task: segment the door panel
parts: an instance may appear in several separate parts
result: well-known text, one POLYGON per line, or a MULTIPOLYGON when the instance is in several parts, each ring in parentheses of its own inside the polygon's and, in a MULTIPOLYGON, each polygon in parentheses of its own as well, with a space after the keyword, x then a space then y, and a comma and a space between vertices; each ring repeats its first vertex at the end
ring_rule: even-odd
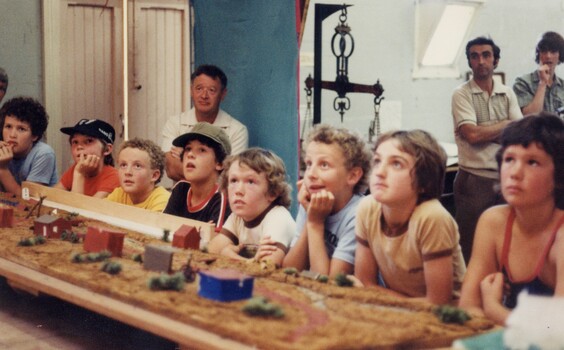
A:
MULTIPOLYGON (((104 120, 113 125, 116 130, 116 146, 121 142, 120 133, 122 129, 120 117, 123 113, 121 93, 122 78, 121 21, 121 1, 66 1, 62 9, 63 13, 62 18, 66 19, 62 27, 62 90, 62 127, 73 126, 79 120, 83 118, 95 118, 104 120)), ((66 147, 62 147, 63 152, 62 172, 72 163, 72 158, 69 151, 68 138, 64 136, 61 141, 66 147)))
POLYGON ((129 121, 129 137, 138 137, 151 139, 161 145, 161 128, 168 117, 179 113, 188 107, 189 95, 189 39, 188 6, 187 1, 135 1, 133 5, 133 16, 130 16, 130 50, 129 61, 130 68, 129 121))

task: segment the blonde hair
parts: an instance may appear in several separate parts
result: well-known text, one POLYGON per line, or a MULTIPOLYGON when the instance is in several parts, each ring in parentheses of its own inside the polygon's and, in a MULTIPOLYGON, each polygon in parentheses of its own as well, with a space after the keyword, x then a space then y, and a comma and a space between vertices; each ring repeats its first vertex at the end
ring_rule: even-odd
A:
POLYGON ((258 173, 264 173, 268 183, 268 194, 276 198, 272 204, 282 206, 289 208, 291 201, 290 195, 292 190, 287 180, 286 169, 283 160, 272 152, 263 148, 253 147, 233 156, 229 156, 224 163, 224 170, 220 179, 220 184, 223 191, 227 191, 229 174, 229 170, 232 164, 237 162, 248 167, 258 173))
POLYGON ((353 193, 358 193, 367 188, 368 177, 370 172, 372 155, 369 148, 360 136, 344 128, 336 128, 332 126, 323 124, 319 124, 314 127, 307 137, 305 146, 303 152, 311 142, 323 143, 329 145, 334 144, 340 147, 345 159, 345 166, 347 170, 351 170, 357 167, 364 173, 353 189, 353 193))
POLYGON ((121 144, 119 154, 123 150, 127 148, 133 148, 141 150, 146 152, 149 156, 151 169, 159 170, 160 174, 159 178, 155 182, 155 184, 159 183, 164 173, 165 155, 161 148, 152 141, 147 139, 134 138, 129 140, 125 141, 121 144))

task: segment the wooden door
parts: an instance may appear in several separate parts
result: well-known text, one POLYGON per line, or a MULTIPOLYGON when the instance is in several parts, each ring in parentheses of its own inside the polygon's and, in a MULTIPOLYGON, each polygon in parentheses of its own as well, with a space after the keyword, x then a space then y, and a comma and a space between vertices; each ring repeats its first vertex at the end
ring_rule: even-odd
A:
POLYGON ((129 75, 129 138, 136 137, 147 138, 161 144, 161 131, 167 117, 178 114, 189 107, 190 41, 188 1, 184 0, 136 0, 129 2, 129 51, 128 55, 129 75))
MULTIPOLYGON (((116 146, 122 142, 123 128, 121 118, 123 114, 122 61, 123 53, 122 46, 122 2, 117 0, 75 0, 73 1, 64 1, 61 13, 62 24, 61 35, 63 39, 61 43, 61 66, 62 110, 62 127, 73 126, 82 118, 95 118, 104 120, 113 125, 116 130, 116 146)), ((62 148, 62 173, 73 161, 68 147, 68 137, 63 136, 62 143, 67 146, 62 148)))

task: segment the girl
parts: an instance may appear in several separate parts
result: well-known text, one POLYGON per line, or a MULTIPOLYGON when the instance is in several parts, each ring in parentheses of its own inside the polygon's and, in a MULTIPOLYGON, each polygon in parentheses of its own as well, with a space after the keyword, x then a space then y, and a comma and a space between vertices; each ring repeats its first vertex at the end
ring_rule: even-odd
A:
POLYGON ((73 127, 60 128, 61 132, 70 135, 70 142, 72 155, 75 162, 62 176, 59 182, 55 187, 60 189, 83 194, 100 198, 104 198, 116 188, 120 186, 118 171, 113 167, 114 163, 112 155, 112 151, 115 133, 114 128, 109 124, 104 121, 96 119, 82 119, 73 127))
POLYGON ((438 200, 442 193, 446 162, 446 154, 431 135, 422 130, 390 132, 380 136, 375 146, 374 162, 370 182, 371 195, 363 199, 359 205, 356 227, 357 243, 355 262, 355 275, 364 285, 377 287, 377 277, 381 276, 387 292, 394 295, 422 298, 432 303, 443 304, 451 302, 460 288, 465 267, 459 243, 459 235, 455 221, 438 200))
POLYGON ((564 123, 554 115, 542 113, 539 117, 534 115, 508 125, 501 137, 501 148, 497 155, 500 173, 501 191, 507 204, 490 208, 482 214, 476 228, 476 239, 461 295, 460 306, 474 313, 487 316, 499 324, 504 324, 511 308, 515 307, 517 294, 524 288, 535 294, 564 295, 564 210, 564 168, 564 123))

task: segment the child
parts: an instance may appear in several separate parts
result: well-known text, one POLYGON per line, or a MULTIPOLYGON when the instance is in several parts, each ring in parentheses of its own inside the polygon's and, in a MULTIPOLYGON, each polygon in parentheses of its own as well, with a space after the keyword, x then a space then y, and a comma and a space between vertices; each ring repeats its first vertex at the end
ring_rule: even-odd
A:
POLYGON ((259 148, 251 148, 231 158, 226 162, 226 170, 222 176, 221 181, 222 188, 227 190, 232 213, 227 220, 220 234, 213 238, 208 248, 211 253, 218 253, 236 259, 252 258, 258 260, 269 260, 278 266, 281 264, 295 230, 295 223, 289 211, 291 186, 286 182, 286 170, 283 162, 279 157, 267 150, 259 148), (258 246, 258 251, 253 258, 253 253, 246 255, 249 251, 253 251, 258 246))
POLYGON ((500 172, 501 191, 507 204, 493 207, 484 212, 478 221, 474 246, 462 290, 460 306, 478 314, 484 315, 503 325, 511 309, 515 307, 517 294, 525 288, 531 293, 564 296, 564 217, 564 123, 557 116, 542 112, 539 116, 533 115, 511 124, 503 131, 501 138, 501 148, 497 155, 500 172))
POLYGON ((16 97, 6 102, 0 111, 0 124, 2 128, 2 141, 0 141, 0 181, 2 189, 7 192, 17 195, 21 194, 21 181, 29 181, 51 186, 55 185, 57 181, 56 166, 56 157, 52 148, 40 140, 43 136, 48 124, 48 116, 42 105, 34 99, 26 97, 16 97))
POLYGON ((164 169, 164 152, 152 141, 135 138, 122 143, 118 157, 118 171, 121 186, 117 188, 106 198, 112 201, 145 209, 161 212, 166 207, 170 194, 164 187, 156 185, 162 177, 164 169))
POLYGON ((63 174, 59 182, 55 187, 69 191, 95 197, 104 198, 116 188, 119 187, 119 176, 117 170, 113 167, 114 163, 112 153, 115 132, 113 127, 104 121, 96 119, 82 119, 73 127, 66 127, 59 129, 64 133, 70 135, 69 141, 71 146, 72 155, 75 163, 63 174))
POLYGON ((354 228, 357 205, 362 197, 361 192, 366 187, 371 155, 363 140, 346 129, 339 129, 325 125, 319 125, 308 136, 304 162, 306 166, 303 180, 298 183, 299 189, 298 198, 301 205, 297 217, 297 230, 291 244, 291 248, 284 260, 284 267, 294 267, 300 270, 308 269, 317 273, 333 276, 339 273, 352 274, 353 270, 356 241, 354 228))
POLYGON ((465 266, 459 243, 459 234, 455 221, 438 200, 442 193, 446 164, 446 154, 431 135, 421 130, 389 132, 380 136, 376 142, 373 168, 370 180, 371 195, 363 199, 358 207, 356 228, 357 240, 355 263, 355 275, 364 285, 382 289, 390 294, 424 299, 429 302, 437 304, 450 303, 459 290, 465 270, 465 266), (386 288, 376 286, 379 275, 386 288))
POLYGON ((231 146, 228 136, 222 129, 211 124, 202 122, 195 125, 191 131, 180 136, 173 140, 173 146, 184 148, 180 156, 182 160, 185 181, 179 181, 172 190, 171 196, 164 212, 170 214, 201 221, 215 223, 217 233, 221 229, 230 212, 226 197, 219 187, 218 180, 223 168, 223 161, 231 151, 231 146))

